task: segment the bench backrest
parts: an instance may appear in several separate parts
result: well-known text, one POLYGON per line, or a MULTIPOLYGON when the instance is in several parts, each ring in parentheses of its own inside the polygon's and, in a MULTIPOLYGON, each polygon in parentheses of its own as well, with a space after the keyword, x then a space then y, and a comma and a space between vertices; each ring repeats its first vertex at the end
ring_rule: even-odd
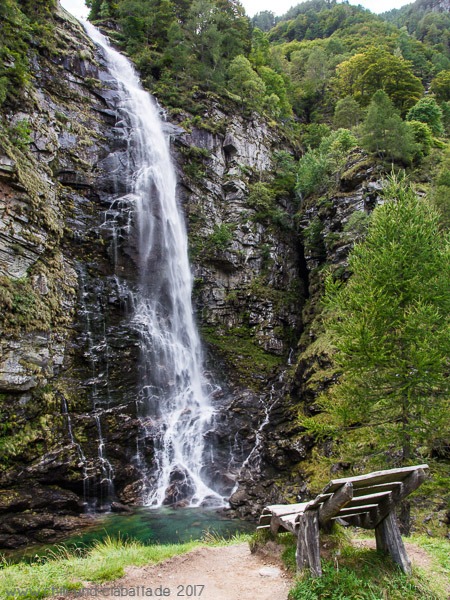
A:
POLYGON ((345 523, 370 529, 376 527, 397 504, 421 485, 424 480, 428 468, 427 464, 413 466, 375 472, 364 475, 332 480, 314 500, 308 504, 305 510, 319 509, 319 518, 322 524, 331 519, 343 519, 345 523))

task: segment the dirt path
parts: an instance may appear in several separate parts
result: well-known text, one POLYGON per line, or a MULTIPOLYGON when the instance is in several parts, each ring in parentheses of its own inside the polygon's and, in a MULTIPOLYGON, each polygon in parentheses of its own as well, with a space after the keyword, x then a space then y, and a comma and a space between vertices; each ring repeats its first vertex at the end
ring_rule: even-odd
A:
POLYGON ((144 585, 155 590, 161 587, 166 589, 166 597, 175 598, 200 598, 204 600, 280 600, 286 600, 290 586, 290 579, 280 565, 273 564, 267 559, 251 554, 247 543, 225 547, 199 548, 187 554, 177 556, 158 565, 140 568, 129 567, 125 577, 115 582, 116 587, 132 588, 144 585))
POLYGON ((125 576, 113 582, 101 585, 87 584, 82 596, 72 593, 61 596, 53 596, 53 600, 73 598, 118 598, 156 598, 218 600, 287 600, 289 590, 291 586, 291 579, 280 564, 274 559, 251 554, 247 543, 235 545, 222 547, 202 547, 185 554, 174 557, 162 563, 141 567, 127 567, 125 576))

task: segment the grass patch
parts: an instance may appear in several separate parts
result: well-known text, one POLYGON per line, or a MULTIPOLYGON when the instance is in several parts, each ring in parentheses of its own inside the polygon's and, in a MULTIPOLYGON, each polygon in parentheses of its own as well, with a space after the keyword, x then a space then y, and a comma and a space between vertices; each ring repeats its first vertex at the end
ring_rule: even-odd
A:
POLYGON ((63 547, 51 552, 44 557, 38 557, 31 565, 24 562, 12 565, 4 563, 0 573, 0 598, 8 598, 16 600, 27 600, 33 598, 45 598, 52 595, 52 588, 71 590, 82 589, 87 581, 99 584, 119 578, 123 576, 125 567, 130 565, 141 566, 150 563, 157 563, 179 554, 185 553, 202 544, 202 542, 196 541, 181 544, 159 545, 146 546, 134 541, 126 541, 108 538, 105 542, 100 542, 86 552, 81 549, 69 551, 63 547))
POLYGON ((450 576, 450 544, 448 540, 444 538, 429 537, 424 535, 415 536, 411 537, 411 541, 426 550, 430 555, 433 561, 445 572, 450 576))
POLYGON ((86 582, 100 584, 120 578, 125 574, 125 567, 132 565, 139 566, 157 563, 187 552, 199 546, 222 546, 249 541, 250 535, 241 533, 227 538, 213 531, 205 531, 203 539, 180 544, 150 545, 146 546, 136 541, 108 538, 88 549, 84 548, 68 549, 63 546, 42 556, 38 556, 30 562, 21 562, 17 564, 8 564, 7 561, 0 562, 0 599, 25 600, 45 598, 53 595, 55 589, 69 591, 79 590, 86 586, 86 582))
MULTIPOLYGON (((415 536, 407 540, 425 549, 430 557, 432 569, 413 566, 412 577, 404 575, 390 558, 371 549, 352 547, 348 537, 337 532, 329 536, 321 535, 325 547, 322 559, 323 577, 313 579, 308 572, 300 575, 289 595, 289 600, 448 600, 448 579, 450 571, 449 544, 447 540, 422 536, 415 536)), ((295 539, 291 536, 281 541, 286 547, 282 556, 285 565, 295 573, 295 539)))
POLYGON ((243 325, 238 327, 221 330, 217 327, 202 327, 201 331, 203 339, 217 350, 234 371, 239 381, 253 387, 264 385, 263 376, 271 376, 284 360, 282 357, 267 352, 259 344, 251 328, 243 325))

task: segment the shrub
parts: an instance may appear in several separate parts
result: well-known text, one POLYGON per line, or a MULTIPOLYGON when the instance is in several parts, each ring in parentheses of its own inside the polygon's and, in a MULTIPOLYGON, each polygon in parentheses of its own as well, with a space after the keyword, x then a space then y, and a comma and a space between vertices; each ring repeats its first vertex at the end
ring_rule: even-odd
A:
POLYGON ((417 146, 416 153, 415 152, 416 158, 421 158, 427 156, 430 152, 431 148, 433 144, 433 136, 432 132, 430 128, 426 123, 414 120, 407 122, 408 127, 409 127, 413 134, 414 140, 417 146))
POLYGON ((443 114, 441 109, 434 98, 430 97, 426 97, 420 99, 408 112, 406 116, 407 121, 416 121, 426 123, 430 128, 434 135, 442 135, 444 131, 442 122, 443 114))

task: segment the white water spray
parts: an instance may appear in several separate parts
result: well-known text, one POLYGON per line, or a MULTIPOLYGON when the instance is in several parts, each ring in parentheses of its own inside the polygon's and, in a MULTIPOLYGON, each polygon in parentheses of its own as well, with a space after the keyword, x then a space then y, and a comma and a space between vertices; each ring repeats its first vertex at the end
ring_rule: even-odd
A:
POLYGON ((191 300, 192 280, 188 258, 187 236, 176 198, 176 177, 170 154, 168 141, 163 131, 158 109, 148 93, 142 89, 138 78, 128 60, 112 48, 104 36, 88 23, 83 26, 93 41, 103 49, 109 72, 117 85, 117 112, 126 119, 129 130, 128 145, 129 151, 128 164, 118 176, 130 181, 127 197, 133 199, 138 254, 139 290, 134 300, 135 310, 133 321, 140 334, 142 359, 138 397, 139 415, 141 419, 143 444, 153 439, 153 468, 147 468, 141 449, 137 449, 137 461, 144 471, 146 504, 155 506, 176 503, 198 506, 205 502, 223 505, 223 498, 209 486, 205 479, 205 462, 209 459, 203 436, 213 416, 213 410, 202 381, 202 360, 200 342, 194 320, 191 300))

